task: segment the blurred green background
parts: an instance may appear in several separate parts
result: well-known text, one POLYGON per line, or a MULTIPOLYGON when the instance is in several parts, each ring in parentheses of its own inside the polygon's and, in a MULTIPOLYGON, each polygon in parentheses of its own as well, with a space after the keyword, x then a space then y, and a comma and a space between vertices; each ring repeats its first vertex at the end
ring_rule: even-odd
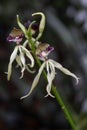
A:
POLYGON ((31 75, 26 72, 22 80, 19 79, 20 75, 20 69, 16 69, 14 64, 13 66, 13 70, 11 79, 8 83, 5 71, 6 73, 10 56, 16 43, 7 43, 6 39, 10 32, 13 27, 17 27, 16 18, 16 13, 20 16, 22 23, 26 22, 28 19, 33 20, 40 20, 37 18, 31 18, 31 14, 38 11, 42 11, 46 16, 46 25, 43 36, 40 40, 43 42, 46 42, 54 46, 55 50, 50 56, 55 60, 61 63, 65 67, 74 73, 80 78, 79 85, 75 86, 75 80, 63 74, 58 70, 54 83, 60 93, 61 96, 70 112, 73 119, 78 127, 78 130, 87 130, 87 0, 18 0, 4 0, 0 2, 0 130, 71 130, 71 126, 69 124, 62 111, 61 107, 57 104, 56 100, 50 97, 44 98, 46 92, 45 88, 46 84, 42 76, 40 82, 36 88, 30 96, 24 100, 20 100, 20 97, 26 94, 29 90, 33 79, 35 75, 31 75))

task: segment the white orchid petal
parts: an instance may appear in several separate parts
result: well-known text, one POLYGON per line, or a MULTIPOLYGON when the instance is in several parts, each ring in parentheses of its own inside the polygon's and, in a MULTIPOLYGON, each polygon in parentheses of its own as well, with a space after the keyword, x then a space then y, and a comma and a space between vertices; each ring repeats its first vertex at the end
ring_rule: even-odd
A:
POLYGON ((22 99, 27 97, 31 94, 33 90, 36 86, 38 83, 42 72, 45 66, 45 61, 41 66, 38 72, 38 73, 34 79, 30 90, 29 93, 22 97, 20 98, 22 99))
POLYGON ((47 77, 48 83, 46 88, 47 94, 45 97, 49 96, 48 95, 52 97, 54 97, 51 93, 51 88, 52 82, 55 76, 55 70, 54 65, 49 62, 49 59, 46 64, 47 73, 47 77))
POLYGON ((19 67, 20 66, 22 69, 21 59, 20 61, 20 56, 17 55, 16 57, 16 61, 19 67))
POLYGON ((23 53, 20 47, 19 46, 20 55, 20 59, 22 64, 22 68, 21 73, 22 73, 20 78, 22 78, 24 74, 25 66, 25 58, 23 53))
POLYGON ((18 50, 18 46, 16 46, 10 57, 10 64, 12 64, 16 57, 18 50))
POLYGON ((29 70, 31 69, 27 66, 29 65, 27 65, 25 66, 27 71, 33 74, 34 72, 35 74, 35 70, 29 70))
POLYGON ((21 73, 20 79, 23 78, 25 69, 25 65, 23 68, 22 66, 21 73))
POLYGON ((54 97, 51 93, 51 89, 52 81, 50 75, 47 75, 48 83, 46 87, 47 95, 45 97, 49 96, 54 97))
POLYGON ((10 80, 11 75, 12 71, 12 64, 9 64, 8 66, 7 79, 8 80, 10 80))
POLYGON ((51 62, 49 62, 50 67, 51 71, 51 76, 52 80, 54 80, 56 72, 55 71, 55 67, 53 63, 51 62))
POLYGON ((28 40, 27 40, 23 43, 23 47, 26 47, 28 43, 28 40))
POLYGON ((55 61, 51 60, 50 59, 51 63, 52 61, 56 68, 57 68, 67 75, 68 75, 76 79, 76 84, 78 84, 79 80, 79 79, 75 74, 71 72, 67 69, 63 67, 60 63, 59 63, 55 61))
POLYGON ((12 70, 12 64, 16 57, 18 51, 18 47, 16 46, 10 57, 10 61, 8 66, 8 70, 7 75, 8 73, 7 78, 9 81, 11 76, 12 70))
POLYGON ((21 46, 22 50, 24 51, 26 55, 31 61, 30 67, 33 67, 34 65, 34 59, 30 52, 25 48, 26 47, 21 46))
POLYGON ((20 45, 19 47, 20 55, 20 59, 23 66, 25 66, 25 60, 24 53, 22 51, 20 45))
POLYGON ((46 63, 46 69, 48 74, 50 73, 49 70, 50 72, 49 68, 49 64, 47 60, 46 63))

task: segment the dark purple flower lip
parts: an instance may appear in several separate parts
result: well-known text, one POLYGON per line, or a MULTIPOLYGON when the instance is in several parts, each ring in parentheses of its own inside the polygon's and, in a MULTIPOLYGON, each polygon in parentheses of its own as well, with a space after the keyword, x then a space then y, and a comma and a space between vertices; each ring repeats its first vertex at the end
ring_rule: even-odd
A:
POLYGON ((46 43, 40 43, 37 49, 36 50, 36 55, 37 55, 39 59, 43 60, 49 55, 50 51, 51 53, 54 49, 55 48, 46 43))
MULTIPOLYGON (((30 28, 35 31, 39 28, 38 27, 37 23, 33 23, 32 27, 30 28)), ((24 25, 26 28, 27 29, 28 29, 31 22, 30 21, 29 19, 24 25)))
POLYGON ((53 51, 54 49, 55 48, 46 43, 40 43, 38 46, 37 51, 40 52, 48 52, 46 53, 53 51))
POLYGON ((10 41, 17 42, 21 42, 23 38, 24 37, 20 36, 13 37, 9 35, 7 38, 7 41, 12 42, 10 41))
POLYGON ((46 49, 46 51, 50 52, 54 50, 54 47, 53 47, 49 45, 48 46, 46 49))
POLYGON ((39 27, 38 24, 34 23, 32 26, 32 29, 36 31, 39 27))
POLYGON ((29 19, 28 21, 24 23, 25 28, 28 29, 31 22, 30 21, 29 19))
POLYGON ((12 42, 10 41, 17 42, 21 42, 23 38, 24 35, 21 29, 12 28, 14 29, 12 30, 7 38, 7 41, 12 42))

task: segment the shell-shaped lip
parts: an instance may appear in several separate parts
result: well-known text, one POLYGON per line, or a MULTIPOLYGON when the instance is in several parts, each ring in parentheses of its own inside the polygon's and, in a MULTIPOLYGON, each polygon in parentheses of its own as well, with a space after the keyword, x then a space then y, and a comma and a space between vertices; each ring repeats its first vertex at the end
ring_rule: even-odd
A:
POLYGON ((55 48, 49 45, 48 46, 45 50, 41 50, 37 55, 40 60, 44 60, 44 58, 48 56, 50 52, 52 52, 54 49, 55 48))
POLYGON ((48 46, 46 49, 47 52, 50 52, 54 50, 54 47, 53 47, 49 45, 48 46))
POLYGON ((19 35, 14 37, 14 36, 9 35, 7 38, 7 41, 12 42, 10 41, 17 42, 21 40, 22 40, 23 36, 24 35, 19 35))

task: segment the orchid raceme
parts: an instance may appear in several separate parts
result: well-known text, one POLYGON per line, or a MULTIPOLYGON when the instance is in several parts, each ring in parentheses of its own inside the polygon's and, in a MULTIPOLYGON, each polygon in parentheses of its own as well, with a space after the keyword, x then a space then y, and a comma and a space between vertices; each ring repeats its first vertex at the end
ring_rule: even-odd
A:
MULTIPOLYGON (((32 92, 39 82, 42 72, 47 82, 46 89, 47 94, 46 95, 45 97, 50 96, 54 98, 55 97, 57 101, 63 109, 64 113, 65 113, 66 117, 73 128, 75 128, 75 124, 74 123, 71 116, 70 115, 61 98, 58 92, 53 84, 53 80, 55 79, 56 73, 56 69, 58 69, 63 72, 63 73, 72 77, 76 80, 76 84, 78 84, 79 79, 75 74, 71 72, 60 64, 52 59, 51 60, 48 56, 54 49, 54 47, 53 47, 49 44, 48 43, 39 41, 39 40, 42 36, 45 28, 45 19, 46 21, 45 15, 41 12, 35 12, 37 13, 33 13, 32 16, 39 16, 41 17, 38 27, 36 21, 29 22, 31 21, 28 20, 24 25, 22 24, 20 18, 19 20, 19 15, 17 15, 17 23, 19 27, 19 29, 18 29, 14 27, 7 38, 7 41, 11 42, 15 42, 15 46, 16 45, 10 57, 10 60, 8 66, 7 78, 9 81, 11 76, 12 70, 12 66, 14 61, 16 61, 17 64, 16 67, 20 67, 21 69, 21 74, 20 78, 22 78, 24 75, 24 71, 26 70, 31 73, 33 73, 36 71, 34 70, 35 60, 39 67, 38 73, 36 75, 31 86, 30 91, 24 96, 20 98, 22 99, 28 97, 32 92), (29 59, 29 64, 27 59, 27 61, 26 62, 26 58, 29 59), (51 92, 52 89, 52 94, 51 92)), ((73 129, 75 130, 77 129, 73 129)))
POLYGON ((50 95, 48 96, 54 97, 51 93, 51 89, 52 83, 55 77, 56 73, 56 69, 58 69, 60 70, 67 75, 68 75, 76 79, 76 83, 78 84, 78 78, 75 74, 71 73, 68 69, 64 68, 61 64, 53 60, 48 58, 48 56, 54 49, 54 47, 50 46, 51 45, 47 43, 43 43, 38 41, 41 37, 43 33, 45 26, 45 15, 41 12, 36 12, 38 13, 33 13, 32 16, 35 16, 40 15, 41 17, 41 18, 38 29, 38 34, 36 38, 33 37, 33 35, 36 31, 37 27, 35 24, 35 21, 31 22, 29 21, 24 25, 20 22, 19 15, 17 15, 17 22, 20 29, 13 28, 13 29, 7 38, 7 40, 11 42, 11 41, 16 42, 17 45, 16 46, 12 54, 11 53, 10 61, 8 67, 8 74, 7 78, 9 81, 12 71, 12 65, 15 59, 17 63, 17 64, 21 69, 21 77, 19 78, 22 78, 24 74, 25 69, 31 73, 33 73, 36 71, 31 71, 30 68, 34 67, 34 59, 32 55, 31 56, 31 52, 39 59, 42 61, 42 66, 41 64, 38 73, 34 79, 33 83, 32 84, 31 88, 28 94, 22 97, 21 99, 26 97, 30 95, 38 83, 41 75, 44 70, 46 70, 46 74, 47 82, 48 82, 46 88, 47 94, 46 96, 50 95), (31 63, 29 64, 26 63, 25 55, 27 56, 31 63), (20 41, 21 43, 24 36, 25 40, 20 46, 20 41), (29 46, 29 50, 25 48, 28 46, 27 45, 29 46))
POLYGON ((11 55, 9 65, 8 66, 7 79, 10 80, 10 78, 12 71, 12 64, 14 61, 15 59, 19 67, 20 65, 21 68, 21 77, 19 78, 22 78, 24 74, 24 70, 27 69, 29 72, 29 66, 31 69, 34 65, 34 61, 33 57, 29 51, 30 50, 27 50, 24 46, 20 45, 17 45, 14 49, 14 50, 11 55), (27 65, 25 59, 25 54, 27 56, 31 63, 27 65))
POLYGON ((56 73, 56 69, 55 71, 56 68, 60 70, 65 74, 70 76, 76 79, 76 84, 78 84, 78 77, 67 69, 65 68, 59 63, 51 59, 47 59, 49 60, 45 60, 41 66, 38 72, 38 73, 34 79, 33 83, 32 84, 31 88, 28 94, 20 98, 22 99, 28 96, 32 93, 33 89, 35 88, 39 81, 41 75, 44 70, 45 69, 46 69, 47 77, 47 81, 48 83, 46 87, 47 94, 46 97, 49 95, 49 96, 54 97, 51 93, 52 80, 53 81, 54 80, 56 73))

